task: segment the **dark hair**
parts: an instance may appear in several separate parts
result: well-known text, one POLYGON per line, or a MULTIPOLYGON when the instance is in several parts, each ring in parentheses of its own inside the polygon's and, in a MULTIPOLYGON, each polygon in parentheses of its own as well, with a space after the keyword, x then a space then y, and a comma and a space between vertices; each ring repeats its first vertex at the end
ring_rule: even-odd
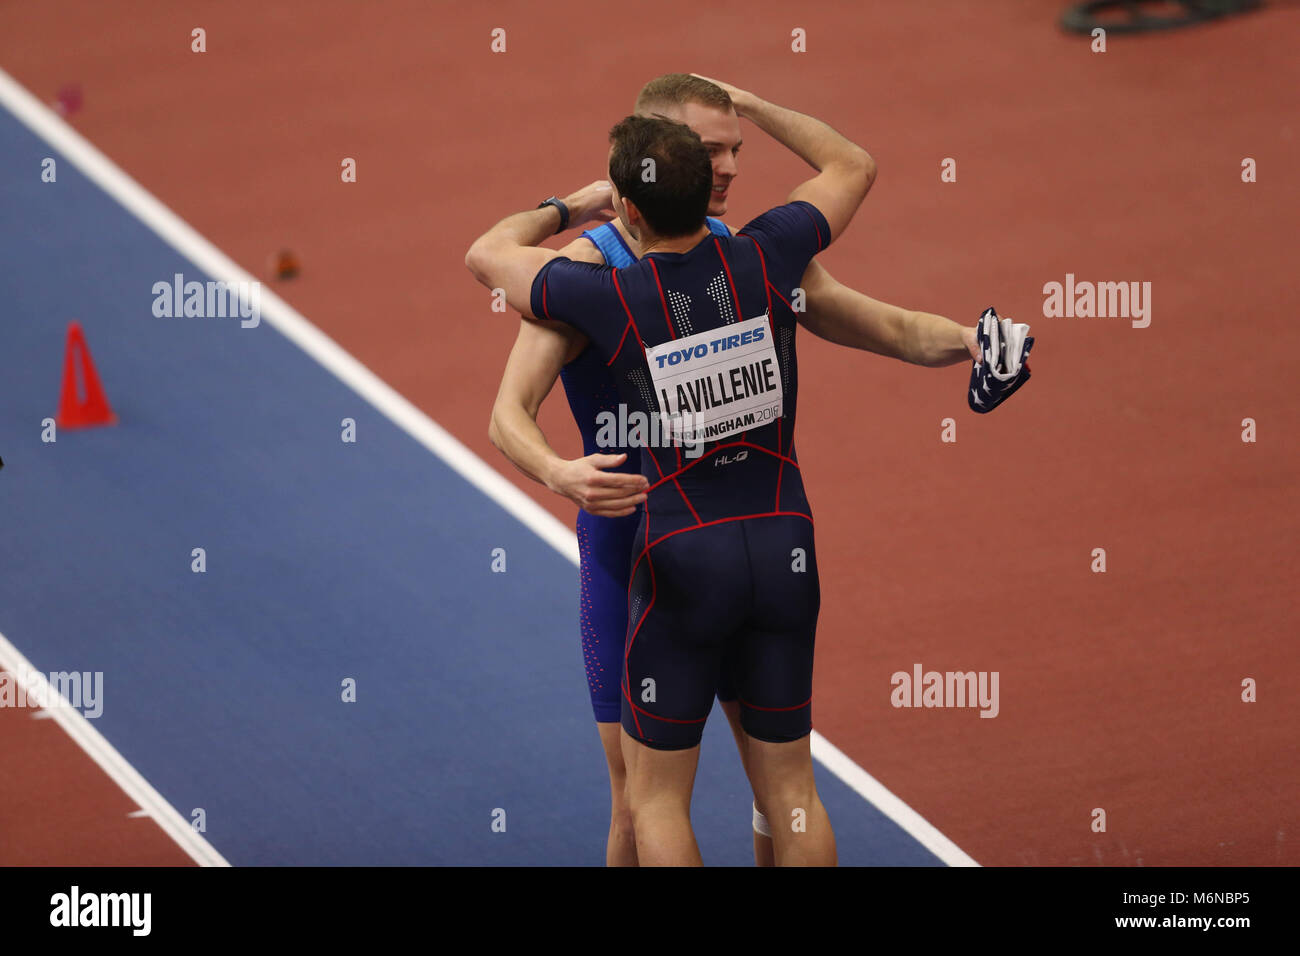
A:
POLYGON ((653 113, 664 107, 681 106, 692 102, 729 112, 734 108, 727 92, 712 82, 690 74, 674 73, 662 75, 648 82, 640 91, 634 107, 634 112, 643 115, 653 113))
POLYGON ((609 162, 609 173, 620 194, 634 202, 655 234, 668 238, 687 235, 703 225, 707 214, 713 177, 711 159, 699 136, 686 125, 657 118, 628 116, 611 129, 610 138, 613 148, 609 162))

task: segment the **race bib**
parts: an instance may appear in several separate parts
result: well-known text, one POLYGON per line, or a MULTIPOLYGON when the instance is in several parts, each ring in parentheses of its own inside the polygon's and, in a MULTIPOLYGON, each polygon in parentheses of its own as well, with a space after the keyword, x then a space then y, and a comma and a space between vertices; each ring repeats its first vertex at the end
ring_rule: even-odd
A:
POLYGON ((714 441, 769 424, 782 416, 783 391, 769 316, 765 315, 673 340, 645 350, 655 393, 669 429, 682 442, 714 441))

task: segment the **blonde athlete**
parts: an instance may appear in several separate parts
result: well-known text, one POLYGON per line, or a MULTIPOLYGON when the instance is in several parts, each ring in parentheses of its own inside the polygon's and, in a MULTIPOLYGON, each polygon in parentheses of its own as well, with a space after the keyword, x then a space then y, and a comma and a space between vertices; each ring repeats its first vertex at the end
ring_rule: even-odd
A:
MULTIPOLYGON (((546 326, 524 319, 502 379, 489 430, 491 440, 521 471, 577 504, 581 566, 580 623, 589 688, 610 776, 611 816, 606 859, 608 865, 636 865, 636 849, 625 792, 626 772, 619 745, 619 680, 626 630, 629 557, 647 485, 639 469, 639 450, 600 444, 596 421, 602 413, 617 415, 617 390, 598 354, 569 326, 546 326), (560 377, 584 439, 584 457, 565 460, 553 452, 536 423, 537 411, 560 377)), ((712 156, 713 180, 708 226, 716 234, 730 234, 718 217, 726 214, 742 141, 740 117, 749 120, 806 160, 819 124, 810 118, 774 105, 737 88, 689 74, 667 74, 649 82, 637 97, 636 114, 661 116, 691 126, 712 156)), ((952 365, 978 354, 973 331, 939 316, 888 305, 841 285, 814 260, 802 277, 807 309, 798 316, 802 325, 828 341, 927 366, 952 365)), ((639 244, 617 219, 585 233, 562 249, 560 254, 577 261, 625 267, 640 257, 639 244)), ((577 217, 609 220, 608 183, 596 183, 554 204, 577 217)), ((729 720, 747 775, 751 769, 734 690, 724 682, 718 689, 719 700, 729 720)), ((758 800, 754 801, 754 858, 759 865, 772 865, 774 847, 758 800)))

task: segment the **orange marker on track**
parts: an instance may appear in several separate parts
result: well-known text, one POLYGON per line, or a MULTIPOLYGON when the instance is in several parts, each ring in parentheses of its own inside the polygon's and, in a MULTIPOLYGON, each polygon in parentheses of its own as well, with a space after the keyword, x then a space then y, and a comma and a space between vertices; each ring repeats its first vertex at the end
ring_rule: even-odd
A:
POLYGON ((58 415, 56 421, 58 426, 66 428, 76 428, 115 424, 117 420, 108 403, 91 359, 80 324, 74 321, 69 324, 66 348, 63 381, 58 415), (84 399, 78 399, 76 371, 76 356, 80 354, 82 378, 84 385, 84 399))

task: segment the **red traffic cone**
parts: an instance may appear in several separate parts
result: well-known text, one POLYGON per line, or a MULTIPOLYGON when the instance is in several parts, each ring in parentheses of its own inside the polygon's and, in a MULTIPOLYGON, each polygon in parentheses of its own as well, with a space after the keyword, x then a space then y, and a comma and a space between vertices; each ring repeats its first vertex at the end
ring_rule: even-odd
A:
POLYGON ((60 405, 56 421, 58 426, 66 428, 89 427, 116 423, 117 419, 109 406, 93 364, 79 323, 74 321, 69 324, 60 405), (85 397, 79 401, 74 356, 80 353, 82 375, 85 397))

